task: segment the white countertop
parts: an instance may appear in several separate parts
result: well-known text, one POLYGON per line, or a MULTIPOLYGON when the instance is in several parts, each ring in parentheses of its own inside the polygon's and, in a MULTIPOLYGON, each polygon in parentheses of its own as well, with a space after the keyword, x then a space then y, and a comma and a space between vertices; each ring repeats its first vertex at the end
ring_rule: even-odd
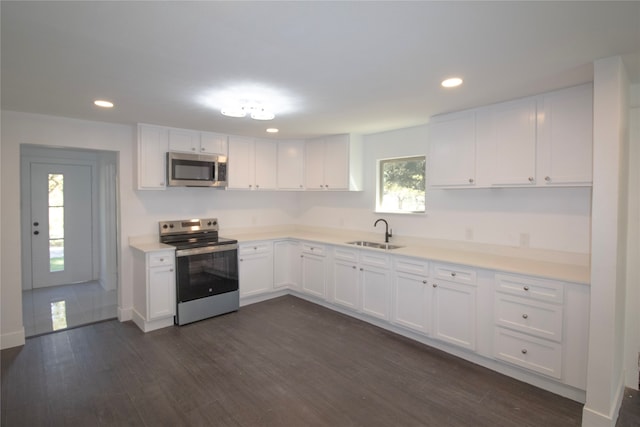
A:
MULTIPOLYGON (((407 256, 436 261, 453 263, 491 270, 536 276, 551 279, 584 284, 590 284, 590 269, 589 265, 555 262, 472 250, 433 246, 416 243, 404 244, 393 239, 391 243, 404 246, 398 249, 386 250, 349 245, 345 242, 357 240, 367 240, 381 242, 381 238, 374 240, 363 234, 348 232, 341 234, 294 230, 283 230, 285 231, 224 233, 224 237, 236 239, 241 243, 252 241, 287 239, 293 239, 310 241, 327 244, 380 252, 385 252, 397 256, 407 256)), ((513 248, 513 253, 518 253, 518 248, 513 248)))

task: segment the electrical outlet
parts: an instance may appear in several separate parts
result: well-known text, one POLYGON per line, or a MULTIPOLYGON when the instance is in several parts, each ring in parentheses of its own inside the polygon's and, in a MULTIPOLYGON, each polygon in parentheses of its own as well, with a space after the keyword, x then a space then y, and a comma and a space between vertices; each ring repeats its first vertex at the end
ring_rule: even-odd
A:
POLYGON ((466 240, 473 240, 474 238, 474 233, 472 228, 468 227, 467 229, 466 227, 465 236, 466 240))

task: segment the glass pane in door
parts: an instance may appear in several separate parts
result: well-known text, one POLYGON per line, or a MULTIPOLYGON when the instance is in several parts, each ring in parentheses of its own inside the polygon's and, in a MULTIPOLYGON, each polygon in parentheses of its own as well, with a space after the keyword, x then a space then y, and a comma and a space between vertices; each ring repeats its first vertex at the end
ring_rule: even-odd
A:
POLYGON ((48 174, 48 186, 49 190, 48 197, 49 223, 49 248, 50 270, 52 272, 64 270, 64 178, 63 174, 48 174))

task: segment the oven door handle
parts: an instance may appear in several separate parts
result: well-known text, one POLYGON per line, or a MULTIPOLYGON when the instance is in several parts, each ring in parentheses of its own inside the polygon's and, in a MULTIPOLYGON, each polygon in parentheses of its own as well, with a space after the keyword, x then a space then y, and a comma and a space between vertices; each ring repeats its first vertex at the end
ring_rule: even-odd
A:
POLYGON ((178 250, 176 252, 176 257, 180 257, 210 253, 238 250, 238 243, 233 244, 227 244, 215 246, 210 246, 194 248, 178 250))

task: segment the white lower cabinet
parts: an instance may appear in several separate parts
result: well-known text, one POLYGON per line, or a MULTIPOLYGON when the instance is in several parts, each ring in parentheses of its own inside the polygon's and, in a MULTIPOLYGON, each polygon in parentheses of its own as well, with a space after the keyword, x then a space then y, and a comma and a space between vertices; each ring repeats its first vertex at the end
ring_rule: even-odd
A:
POLYGON ((284 240, 274 242, 274 289, 281 289, 285 288, 298 290, 300 287, 301 276, 300 251, 300 243, 295 240, 284 240))
POLYGON ((146 332, 172 325, 176 307, 175 258, 175 251, 172 249, 146 252, 134 250, 134 311, 133 320, 140 329, 146 332))
POLYGON ((247 297, 262 294, 273 290, 274 265, 273 260, 273 242, 255 242, 253 243, 244 243, 239 246, 238 254, 239 260, 239 283, 240 297, 247 297))
POLYGON ((325 246, 323 245, 308 243, 302 243, 301 252, 301 292, 317 297, 324 298, 326 293, 325 287, 326 281, 326 267, 325 246))
POLYGON ((564 383, 580 389, 586 388, 586 370, 588 339, 588 326, 589 292, 587 286, 517 275, 497 273, 495 278, 494 358, 558 380, 564 383))
POLYGON ((334 253, 332 289, 333 302, 346 307, 383 320, 389 320, 390 305, 391 273, 389 267, 390 261, 387 255, 365 250, 334 248, 334 253))
POLYGON ((431 324, 430 318, 432 299, 432 288, 428 281, 429 273, 429 263, 423 260, 397 257, 395 260, 395 270, 393 292, 393 300, 392 321, 397 324, 424 334, 430 334, 431 324))
POLYGON ((475 350, 476 328, 476 290, 474 286, 441 280, 437 280, 432 283, 433 292, 432 299, 433 318, 432 337, 471 350, 475 350))

